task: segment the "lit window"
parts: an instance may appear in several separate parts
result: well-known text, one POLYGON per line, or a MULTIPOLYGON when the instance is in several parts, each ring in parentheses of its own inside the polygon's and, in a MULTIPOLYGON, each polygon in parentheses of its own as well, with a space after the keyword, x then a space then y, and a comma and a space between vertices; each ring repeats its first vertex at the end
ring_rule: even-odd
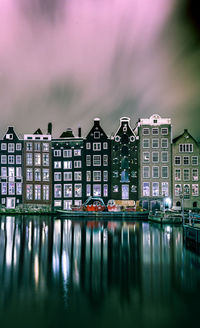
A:
POLYGON ((80 161, 74 161, 74 168, 81 168, 82 164, 82 162, 80 161))
POLYGON ((60 157, 61 155, 61 150, 54 150, 54 156, 56 157, 60 157))
POLYGON ((1 146, 1 150, 4 150, 2 151, 7 150, 7 144, 6 143, 2 143, 1 146))
POLYGON ((108 155, 103 155, 103 166, 108 166, 108 155))
POLYGON ((74 149, 74 156, 81 156, 81 150, 80 149, 76 149, 75 151, 74 149))
POLYGON ((87 155, 86 158, 86 166, 91 166, 91 155, 87 155))
POLYGON ((197 184, 192 184, 192 196, 199 196, 199 185, 197 184))
POLYGON ((5 155, 1 155, 1 164, 7 164, 7 156, 5 155))
POLYGON ((36 151, 40 151, 40 143, 34 143, 34 150, 36 151))
POLYGON ((43 200, 48 201, 49 199, 49 185, 43 185, 43 200))
POLYGON ((18 195, 22 195, 22 183, 18 183, 20 182, 16 183, 16 194, 18 195))
POLYGON ((99 184, 94 184, 93 187, 93 196, 97 196, 97 197, 101 196, 101 185, 99 184))
POLYGON ((15 151, 15 147, 14 143, 8 143, 8 152, 14 152, 15 151))
POLYGON ((33 172, 32 168, 27 168, 26 171, 26 180, 28 181, 32 181, 33 179, 33 172))
POLYGON ((21 164, 21 155, 17 155, 16 158, 16 164, 21 164))
POLYGON ((54 197, 57 198, 61 198, 62 191, 61 188, 61 184, 55 184, 54 187, 54 197))
POLYGON ((72 161, 65 161, 63 162, 64 166, 64 169, 72 169, 72 161))
POLYGON ((109 143, 105 142, 103 144, 103 149, 108 149, 108 144, 109 143))
POLYGON ((198 181, 198 169, 192 169, 192 180, 194 181, 198 181))
POLYGON ((101 171, 93 171, 93 181, 101 181, 101 171))
POLYGON ((61 172, 55 172, 54 175, 54 181, 61 181, 61 172))
POLYGON ((72 184, 64 184, 64 197, 68 197, 66 198, 72 197, 72 184))
POLYGON ((87 198, 89 196, 91 196, 91 186, 92 185, 88 184, 86 186, 86 194, 87 198))
POLYGON ((7 168, 5 167, 1 167, 1 178, 6 178, 7 176, 7 168))
POLYGON ((179 184, 175 184, 175 196, 180 196, 180 195, 182 191, 182 186, 179 184))
POLYGON ((49 181, 49 169, 43 169, 43 181, 49 181))
POLYGON ((74 179, 75 181, 79 181, 82 180, 82 172, 74 172, 74 179))
POLYGON ((67 150, 63 150, 63 157, 72 157, 72 150, 68 149, 67 150))
POLYGON ((1 182, 1 191, 2 195, 6 195, 7 193, 7 183, 5 182, 1 182))
POLYGON ((108 181, 108 171, 103 171, 103 181, 108 181))
POLYGON ((72 181, 72 172, 64 172, 64 181, 72 181))
POLYGON ((86 181, 89 181, 87 182, 91 181, 91 171, 86 171, 86 181))
POLYGON ((165 197, 169 195, 169 191, 168 182, 162 182, 162 196, 163 196, 165 197))
POLYGON ((22 147, 21 143, 17 143, 16 146, 16 151, 21 151, 22 147))
POLYGON ((8 155, 8 164, 14 164, 15 163, 15 159, 14 155, 8 155))
POLYGON ((44 153, 43 156, 43 166, 49 166, 49 154, 44 153))
POLYGON ((16 178, 18 179, 22 178, 22 168, 20 167, 16 167, 16 178))
POLYGON ((38 166, 39 165, 41 165, 41 154, 37 153, 35 153, 34 156, 34 164, 38 166))
POLYGON ((103 186, 103 195, 104 197, 108 197, 108 186, 109 185, 105 184, 103 186))
POLYGON ((41 185, 36 185, 34 186, 35 188, 35 200, 41 200, 41 185))
POLYGON ((159 196, 159 183, 157 182, 153 182, 152 185, 152 196, 159 196))
POLYGON ((148 182, 144 182, 143 185, 143 196, 150 196, 150 183, 148 182))
POLYGON ((75 184, 74 189, 74 197, 82 197, 82 184, 75 184))
POLYGON ((180 181, 181 179, 181 169, 176 169, 175 172, 175 179, 176 181, 180 181))
POLYGON ((26 150, 28 151, 32 151, 32 143, 26 143, 26 150))
POLYGON ((113 188, 113 192, 118 192, 119 188, 118 189, 118 185, 114 185, 113 188))
POLYGON ((43 143, 43 152, 48 152, 49 150, 49 144, 47 143, 43 143))
POLYGON ((96 166, 101 166, 101 155, 93 155, 93 165, 96 166))
POLYGON ((31 184, 27 184, 26 187, 26 199, 28 200, 32 200, 33 198, 33 185, 31 184))
MULTIPOLYGON (((61 161, 55 161, 54 164, 54 168, 57 169, 61 168, 61 161)), ((65 163, 65 162, 64 161, 64 163, 65 163)))

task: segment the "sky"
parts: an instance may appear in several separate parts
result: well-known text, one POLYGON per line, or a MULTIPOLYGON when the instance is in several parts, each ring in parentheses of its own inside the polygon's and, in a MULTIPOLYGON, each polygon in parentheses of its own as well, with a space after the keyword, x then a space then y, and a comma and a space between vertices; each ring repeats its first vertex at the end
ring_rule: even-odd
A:
POLYGON ((120 117, 129 115, 133 128, 139 118, 145 118, 157 113, 164 117, 172 117, 174 138, 186 128, 196 139, 200 140, 199 122, 200 118, 200 14, 198 13, 195 0, 58 0, 0 0, 0 109, 1 113, 0 128, 0 137, 5 133, 7 126, 14 126, 18 134, 31 133, 40 127, 45 134, 48 122, 53 122, 53 136, 57 137, 70 126, 77 135, 78 126, 82 127, 83 135, 87 134, 93 123, 93 118, 100 117, 102 126, 108 135, 117 130, 120 117))

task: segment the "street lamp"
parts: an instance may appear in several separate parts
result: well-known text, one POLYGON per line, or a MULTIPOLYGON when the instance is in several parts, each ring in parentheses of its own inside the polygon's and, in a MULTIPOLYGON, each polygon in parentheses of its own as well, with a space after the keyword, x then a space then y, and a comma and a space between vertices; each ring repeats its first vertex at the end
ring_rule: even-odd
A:
POLYGON ((181 204, 182 214, 182 220, 184 225, 184 193, 180 192, 179 195, 179 196, 181 200, 181 204))

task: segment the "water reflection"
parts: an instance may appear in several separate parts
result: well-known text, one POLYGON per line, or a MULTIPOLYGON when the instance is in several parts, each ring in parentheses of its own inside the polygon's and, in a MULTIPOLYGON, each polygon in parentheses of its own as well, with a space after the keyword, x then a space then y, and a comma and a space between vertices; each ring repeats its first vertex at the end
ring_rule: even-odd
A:
POLYGON ((113 325, 118 326, 130 326, 134 323, 142 327, 151 326, 156 327, 172 325, 194 321, 199 304, 198 294, 200 285, 200 257, 183 246, 182 227, 160 226, 147 223, 132 222, 128 223, 120 222, 80 222, 68 220, 54 220, 49 217, 0 217, 0 316, 8 326, 16 322, 23 326, 26 314, 32 317, 30 325, 38 324, 38 317, 42 320, 41 327, 51 327, 68 322, 79 325, 87 321, 87 325, 91 327, 94 323, 97 327, 113 325))

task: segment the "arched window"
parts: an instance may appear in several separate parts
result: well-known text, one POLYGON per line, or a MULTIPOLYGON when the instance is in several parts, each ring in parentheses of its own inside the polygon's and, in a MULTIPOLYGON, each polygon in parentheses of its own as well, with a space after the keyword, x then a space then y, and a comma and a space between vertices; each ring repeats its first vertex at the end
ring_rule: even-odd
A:
POLYGON ((123 170, 121 174, 121 182, 129 182, 128 172, 124 170, 123 170))
POLYGON ((180 201, 177 201, 176 204, 177 207, 180 207, 181 205, 180 201))
POLYGON ((193 207, 196 208, 197 206, 197 202, 195 202, 197 201, 193 202, 193 207))
POLYGON ((129 165, 128 158, 123 158, 121 162, 121 168, 124 169, 128 169, 129 167, 129 165))

